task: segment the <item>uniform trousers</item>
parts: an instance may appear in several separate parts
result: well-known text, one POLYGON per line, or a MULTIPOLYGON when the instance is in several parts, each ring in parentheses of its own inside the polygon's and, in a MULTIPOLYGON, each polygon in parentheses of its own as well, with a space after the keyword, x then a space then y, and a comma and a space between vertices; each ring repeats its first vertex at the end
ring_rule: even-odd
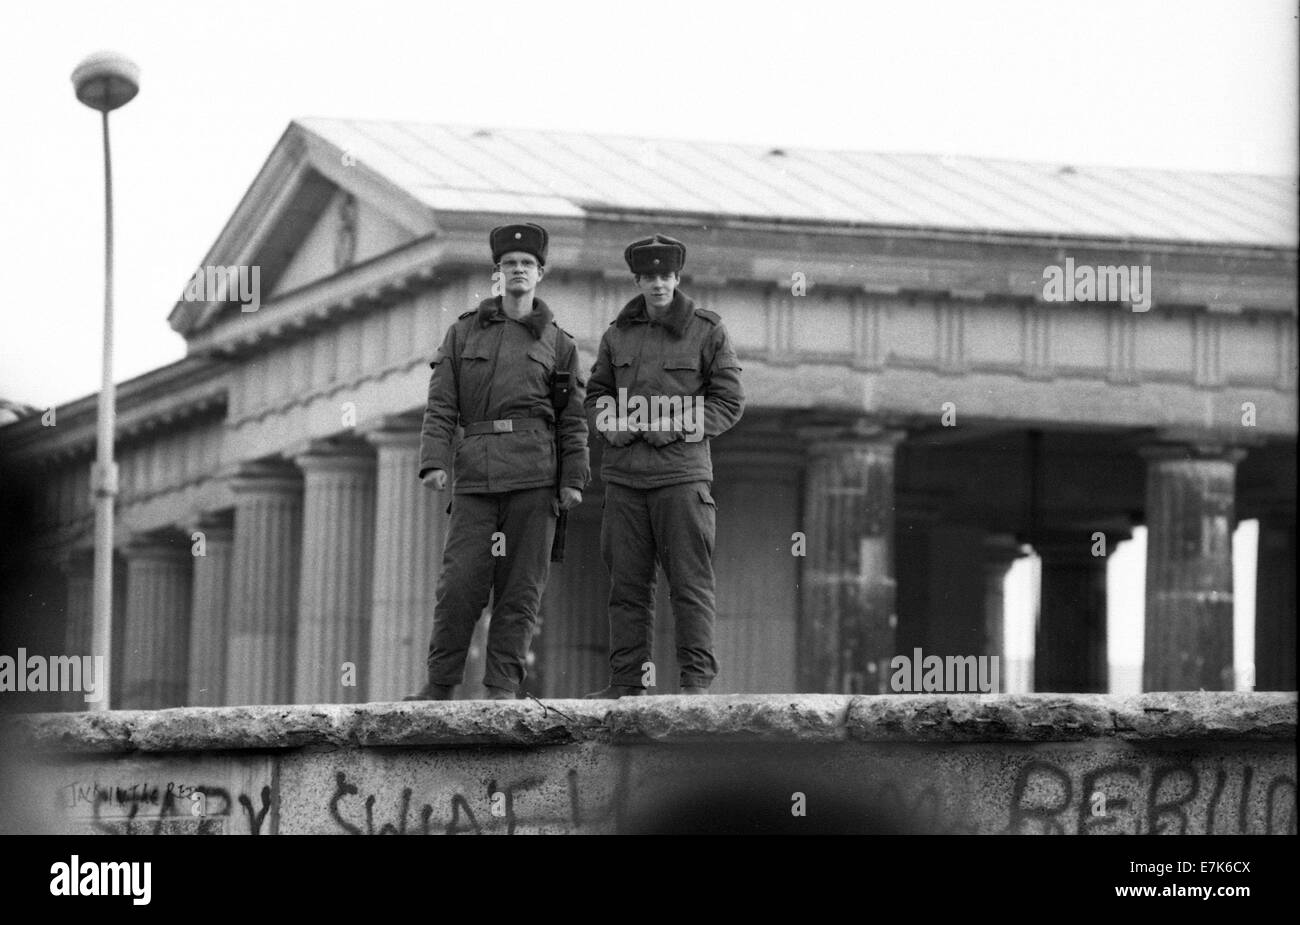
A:
POLYGON ((670 588, 680 685, 708 688, 718 671, 713 652, 713 630, 715 615, 715 587, 712 561, 716 524, 716 509, 708 481, 696 481, 649 489, 637 489, 613 483, 606 484, 601 534, 602 555, 610 576, 609 617, 611 684, 642 687, 646 663, 652 659, 656 562, 662 566, 670 588))
POLYGON ((473 630, 491 594, 493 601, 487 644, 484 684, 518 693, 526 676, 525 661, 536 625, 550 564, 550 552, 559 511, 553 486, 487 494, 457 494, 453 499, 441 573, 435 595, 434 627, 427 660, 429 682, 448 686, 462 683, 466 658, 473 630))

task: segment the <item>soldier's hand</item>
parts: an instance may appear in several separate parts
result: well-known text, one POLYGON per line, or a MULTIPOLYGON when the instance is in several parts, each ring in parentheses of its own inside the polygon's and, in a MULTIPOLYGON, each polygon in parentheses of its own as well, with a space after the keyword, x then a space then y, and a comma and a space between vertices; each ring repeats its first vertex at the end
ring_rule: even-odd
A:
POLYGON ((581 504, 582 498, 582 494, 579 490, 569 487, 563 487, 560 492, 560 509, 566 511, 570 510, 581 504))
POLYGON ((422 483, 427 487, 432 487, 439 491, 445 490, 447 483, 447 471, 439 469, 427 471, 422 478, 422 483))
POLYGON ((659 421, 659 427, 646 430, 643 434, 645 440, 656 448, 661 448, 677 440, 680 434, 674 429, 674 422, 666 418, 659 421))
POLYGON ((636 433, 621 427, 614 427, 604 431, 605 438, 610 445, 617 447, 623 447, 628 445, 636 439, 636 433))

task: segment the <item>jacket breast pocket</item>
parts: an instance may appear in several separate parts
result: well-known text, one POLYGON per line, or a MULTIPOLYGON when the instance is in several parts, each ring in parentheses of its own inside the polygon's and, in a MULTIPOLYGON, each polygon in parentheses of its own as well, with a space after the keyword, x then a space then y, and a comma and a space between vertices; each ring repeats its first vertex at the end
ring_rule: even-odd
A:
POLYGON ((664 391, 668 394, 685 395, 693 395, 700 391, 703 384, 700 370, 701 366, 699 355, 679 355, 662 358, 662 382, 664 391))
POLYGON ((549 396, 549 390, 556 364, 554 348, 548 348, 546 344, 540 342, 530 346, 526 353, 528 361, 526 365, 525 374, 532 385, 541 392, 549 396))
POLYGON ((630 354, 613 354, 610 360, 616 388, 624 388, 631 389, 633 384, 633 375, 635 367, 635 357, 630 354))
POLYGON ((492 357, 485 348, 477 347, 468 349, 460 355, 458 372, 459 412, 464 422, 469 423, 480 419, 483 411, 481 407, 487 393, 487 388, 491 378, 493 365, 492 357))

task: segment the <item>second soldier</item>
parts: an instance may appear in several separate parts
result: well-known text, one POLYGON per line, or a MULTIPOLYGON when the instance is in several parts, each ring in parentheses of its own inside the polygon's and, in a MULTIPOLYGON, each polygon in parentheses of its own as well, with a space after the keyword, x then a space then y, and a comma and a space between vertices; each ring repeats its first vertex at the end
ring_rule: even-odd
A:
POLYGON ((736 425, 744 410, 739 361, 719 315, 697 307, 678 287, 687 248, 674 238, 657 235, 630 244, 623 255, 641 293, 629 302, 603 335, 585 399, 605 442, 601 473, 606 485, 600 546, 609 574, 610 685, 586 696, 605 699, 646 693, 652 654, 656 563, 662 566, 670 588, 681 693, 705 694, 719 669, 713 652, 715 503, 711 493, 712 473, 710 440, 736 425))

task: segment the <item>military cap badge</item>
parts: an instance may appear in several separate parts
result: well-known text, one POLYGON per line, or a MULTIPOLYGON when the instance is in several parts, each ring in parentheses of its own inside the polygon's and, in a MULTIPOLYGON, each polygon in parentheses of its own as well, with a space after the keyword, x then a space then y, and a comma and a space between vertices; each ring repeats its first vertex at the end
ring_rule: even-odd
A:
POLYGON ((633 242, 624 251, 625 260, 633 274, 642 274, 680 272, 685 262, 686 249, 683 243, 668 236, 656 233, 650 237, 633 242))
POLYGON ((546 230, 539 225, 530 223, 499 226, 491 230, 489 238, 493 261, 498 263, 504 254, 513 251, 523 251, 536 257, 541 265, 545 265, 549 238, 546 230))

